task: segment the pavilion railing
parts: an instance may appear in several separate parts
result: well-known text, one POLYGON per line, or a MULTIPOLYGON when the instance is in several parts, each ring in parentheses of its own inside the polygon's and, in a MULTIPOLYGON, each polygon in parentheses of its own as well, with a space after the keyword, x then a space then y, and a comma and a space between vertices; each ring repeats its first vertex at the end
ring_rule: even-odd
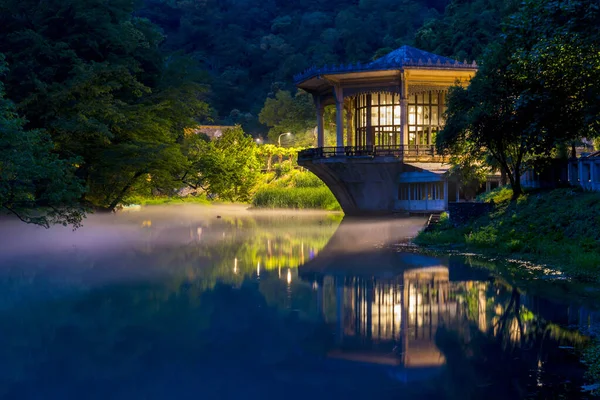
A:
POLYGON ((357 146, 327 147, 311 148, 300 151, 298 156, 299 160, 328 158, 337 157, 390 157, 405 158, 434 157, 438 156, 433 145, 372 145, 368 146, 357 146))

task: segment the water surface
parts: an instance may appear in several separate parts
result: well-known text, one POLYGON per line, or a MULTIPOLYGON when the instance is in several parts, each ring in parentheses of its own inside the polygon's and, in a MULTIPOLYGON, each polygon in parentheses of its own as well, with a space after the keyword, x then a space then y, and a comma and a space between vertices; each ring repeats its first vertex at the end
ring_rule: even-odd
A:
POLYGON ((525 287, 512 286, 504 279, 461 258, 429 257, 401 250, 394 245, 413 235, 425 221, 419 219, 369 220, 342 220, 340 215, 315 212, 250 212, 242 208, 184 205, 148 208, 133 212, 91 216, 80 231, 57 227, 48 230, 3 220, 0 230, 0 398, 10 399, 219 399, 260 398, 325 399, 338 398, 423 399, 588 398, 578 390, 584 381, 577 351, 588 341, 587 332, 600 324, 599 312, 575 299, 559 301, 525 287))

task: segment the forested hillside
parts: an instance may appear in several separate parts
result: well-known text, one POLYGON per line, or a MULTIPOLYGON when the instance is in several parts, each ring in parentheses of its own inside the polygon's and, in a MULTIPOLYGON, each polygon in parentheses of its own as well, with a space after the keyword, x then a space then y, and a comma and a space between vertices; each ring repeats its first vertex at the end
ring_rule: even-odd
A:
POLYGON ((225 123, 240 123, 251 133, 264 132, 266 128, 258 124, 257 116, 268 96, 273 96, 280 89, 293 90, 292 76, 312 65, 370 60, 405 44, 414 44, 421 48, 447 56, 472 59, 480 56, 483 48, 499 31, 501 17, 507 12, 509 1, 499 0, 362 0, 322 0, 300 1, 276 0, 257 1, 253 0, 147 0, 137 14, 147 18, 162 28, 166 38, 163 47, 169 51, 183 51, 199 61, 210 77, 210 102, 214 110, 213 117, 225 123))

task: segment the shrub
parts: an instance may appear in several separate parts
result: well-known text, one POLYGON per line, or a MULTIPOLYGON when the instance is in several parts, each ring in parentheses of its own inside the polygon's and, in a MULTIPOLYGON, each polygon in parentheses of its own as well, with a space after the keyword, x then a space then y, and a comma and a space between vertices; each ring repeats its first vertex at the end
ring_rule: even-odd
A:
POLYGON ((263 187, 258 190, 253 199, 252 203, 255 207, 266 208, 283 208, 308 209, 342 210, 332 192, 327 187, 311 188, 301 187, 295 188, 263 187))

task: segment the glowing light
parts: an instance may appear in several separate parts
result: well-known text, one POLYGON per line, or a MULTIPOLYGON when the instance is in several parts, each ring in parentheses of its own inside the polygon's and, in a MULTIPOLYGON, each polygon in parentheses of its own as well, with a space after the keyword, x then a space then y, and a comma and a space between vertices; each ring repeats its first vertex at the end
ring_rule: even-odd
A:
POLYGON ((257 265, 257 276, 260 276, 260 262, 258 262, 257 265))
POLYGON ((287 272, 287 283, 290 284, 292 280, 291 272, 289 268, 287 272))
POLYGON ((236 257, 234 260, 234 273, 237 274, 238 270, 238 261, 236 257))
POLYGON ((151 227, 152 225, 152 221, 150 220, 144 220, 142 223, 142 227, 151 227))

